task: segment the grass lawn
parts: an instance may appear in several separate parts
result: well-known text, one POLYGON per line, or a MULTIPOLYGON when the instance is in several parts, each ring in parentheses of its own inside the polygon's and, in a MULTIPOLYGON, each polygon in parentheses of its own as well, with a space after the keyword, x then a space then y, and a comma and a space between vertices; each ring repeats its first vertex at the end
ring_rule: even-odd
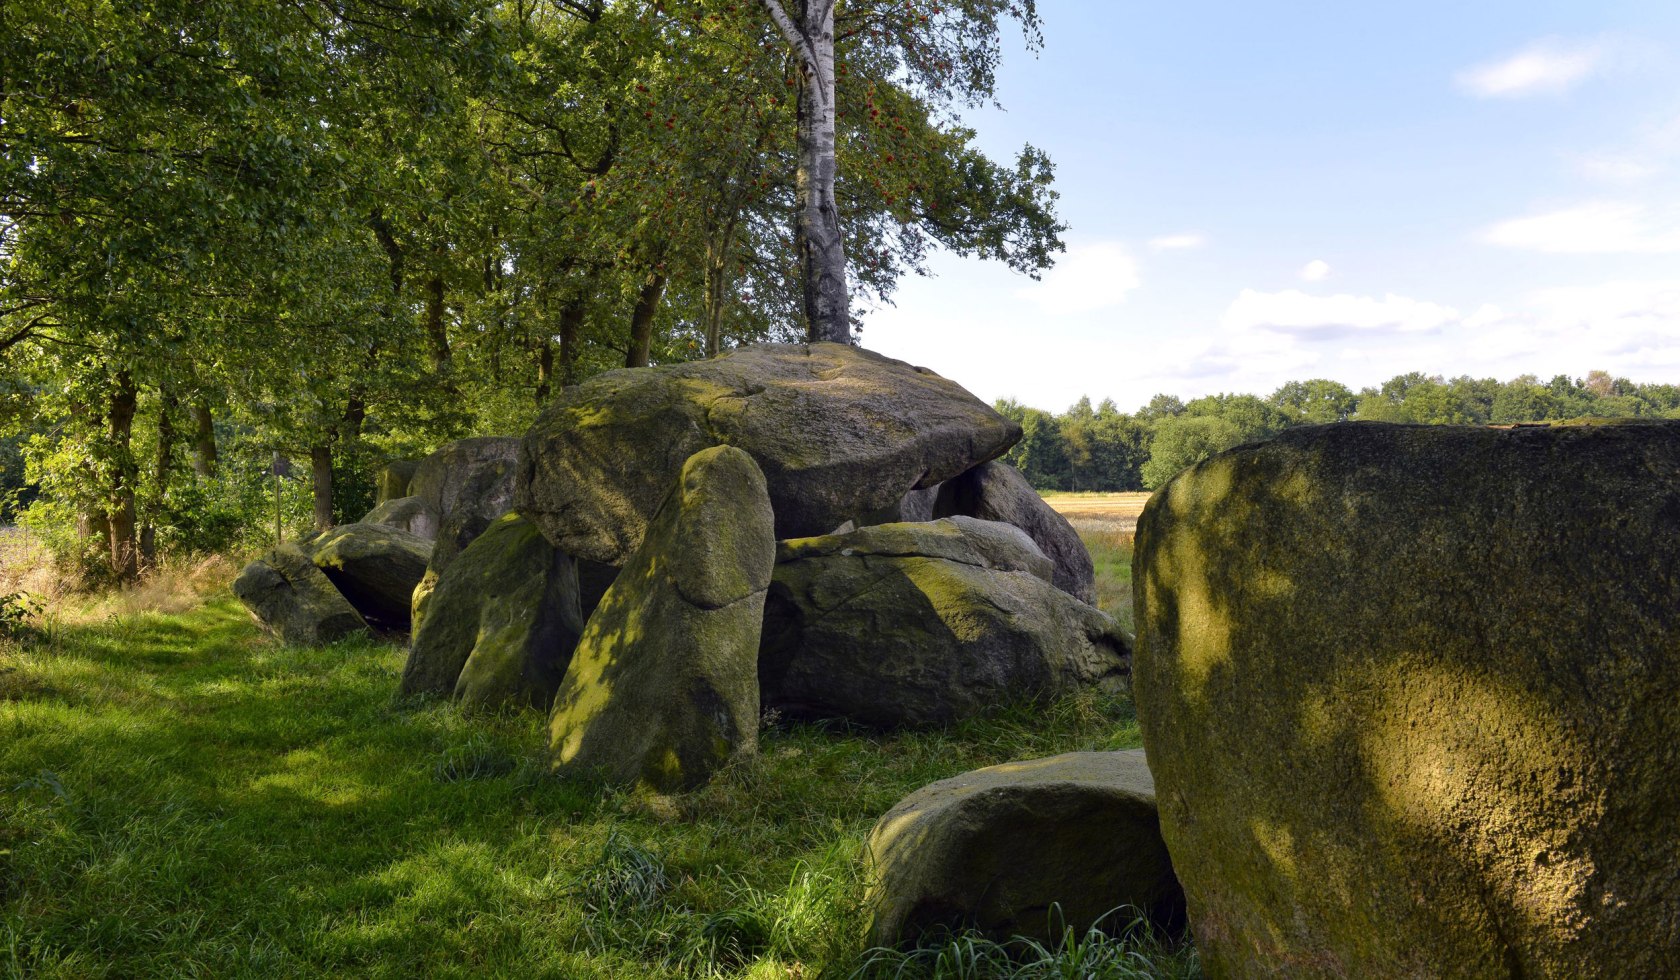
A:
MULTIPOLYGON (((183 611, 63 616, 45 638, 0 640, 0 975, 56 977, 147 976, 310 976, 797 977, 865 975, 1000 975, 1006 968, 979 962, 985 947, 955 943, 920 958, 869 961, 862 947, 861 842, 876 818, 914 787, 979 766, 1073 750, 1133 748, 1140 740, 1129 703, 1078 697, 1041 709, 1017 709, 944 731, 885 736, 812 726, 768 727, 759 758, 687 797, 659 797, 553 780, 543 769, 543 720, 534 712, 472 716, 444 703, 398 704, 392 699, 405 654, 397 644, 359 640, 314 650, 280 646, 260 633, 232 598, 213 598, 183 611)), ((1078 976, 1194 975, 1194 956, 1106 944, 1112 966, 1078 976)))

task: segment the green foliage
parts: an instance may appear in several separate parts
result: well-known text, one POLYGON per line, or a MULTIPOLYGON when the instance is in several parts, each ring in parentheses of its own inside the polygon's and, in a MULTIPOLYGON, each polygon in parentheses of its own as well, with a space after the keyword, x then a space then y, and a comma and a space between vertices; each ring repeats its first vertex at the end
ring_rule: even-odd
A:
MULTIPOLYGON (((613 366, 701 357, 738 343, 798 335, 798 282, 787 213, 794 193, 794 108, 783 47, 757 4, 362 0, 130 5, 20 0, 7 6, 0 42, 0 395, 0 520, 39 492, 65 523, 93 533, 64 541, 108 554, 118 576, 142 539, 173 552, 255 537, 246 474, 272 452, 332 460, 334 521, 354 520, 370 506, 368 475, 387 457, 420 455, 463 434, 518 433, 556 388, 613 366), (207 444, 240 475, 233 486, 216 486, 207 444)), ((1035 274, 1061 249, 1050 159, 1028 146, 1011 162, 988 159, 955 110, 991 97, 1002 23, 1014 17, 1036 38, 1034 5, 1020 0, 958 0, 927 17, 905 18, 888 5, 851 5, 872 27, 842 32, 841 188, 858 292, 882 299, 939 244, 1035 274)))
POLYGON ((1192 415, 1187 413, 1166 418, 1156 423, 1150 445, 1150 456, 1141 473, 1145 488, 1157 489, 1179 471, 1221 451, 1249 441, 1239 424, 1217 415, 1192 415))
POLYGON ((1160 393, 1133 414, 1121 413, 1110 399, 1094 409, 1085 397, 1058 416, 1009 400, 999 400, 993 408, 1022 426, 1023 438, 1003 459, 1021 470, 1037 489, 1048 491, 1131 491, 1157 488, 1178 471, 1226 448, 1271 437, 1291 426, 1360 420, 1425 424, 1509 424, 1591 418, 1680 418, 1680 385, 1638 384, 1594 370, 1582 380, 1559 376, 1544 384, 1530 374, 1502 383, 1489 379, 1430 377, 1413 371, 1356 394, 1344 385, 1324 379, 1287 382, 1265 399, 1246 394, 1215 394, 1186 401, 1160 393))

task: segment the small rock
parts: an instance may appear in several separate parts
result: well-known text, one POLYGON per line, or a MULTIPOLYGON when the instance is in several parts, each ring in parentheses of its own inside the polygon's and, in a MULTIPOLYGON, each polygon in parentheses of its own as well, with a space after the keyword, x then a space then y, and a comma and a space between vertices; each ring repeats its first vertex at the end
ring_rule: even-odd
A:
MULTIPOLYGON (((1045 942, 1060 940, 1064 927, 1081 936, 1110 911, 1127 905, 1144 914, 1154 926, 1174 936, 1184 929, 1184 899, 1160 831, 1153 781, 1141 750, 1113 752, 1079 752, 985 768, 931 784, 912 793, 881 818, 868 839, 874 874, 867 901, 873 911, 871 943, 887 947, 913 942, 927 930, 973 928, 1001 941, 1020 934, 1045 942)), ((1125 910, 1099 923, 1106 932, 1125 930, 1135 913, 1125 910)))
POLYGON ((367 631, 367 625, 361 616, 314 563, 305 549, 296 543, 285 543, 247 565, 233 584, 234 593, 262 625, 289 644, 307 646, 322 645, 353 634, 367 631))

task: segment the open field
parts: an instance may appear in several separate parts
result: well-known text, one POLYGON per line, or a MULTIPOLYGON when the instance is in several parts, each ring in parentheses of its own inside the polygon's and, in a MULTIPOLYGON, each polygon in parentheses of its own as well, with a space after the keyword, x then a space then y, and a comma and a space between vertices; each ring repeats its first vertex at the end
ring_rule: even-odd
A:
MULTIPOLYGON (((767 724, 758 760, 732 769, 700 793, 667 798, 558 781, 545 774, 543 717, 532 712, 474 716, 442 703, 402 704, 392 699, 406 653, 393 642, 349 641, 318 650, 281 646, 260 633, 224 590, 185 609, 106 597, 81 609, 63 598, 35 636, 0 640, 0 976, 466 976, 641 977, 996 976, 1003 967, 975 965, 985 947, 953 941, 944 958, 871 960, 864 948, 862 841, 877 817, 913 788, 972 768, 1073 750, 1134 748, 1140 741, 1130 702, 1078 696, 1044 708, 1015 708, 943 731, 881 735, 832 726, 767 724)), ((1109 941, 1080 943, 1072 956, 1108 956, 1111 965, 1078 972, 1094 978, 1196 975, 1195 956, 1109 941)), ((1032 975, 1074 975, 1052 966, 1032 975)))
POLYGON ((1117 618, 1128 631, 1134 631, 1131 574, 1131 552, 1138 517, 1151 494, 1145 492, 1119 493, 1046 493, 1043 498, 1054 509, 1065 517, 1080 535, 1093 559, 1099 607, 1117 618))
POLYGON ((1150 496, 1148 492, 1085 493, 1048 492, 1041 495, 1047 503, 1083 533, 1088 530, 1121 531, 1130 532, 1135 530, 1137 519, 1150 496))

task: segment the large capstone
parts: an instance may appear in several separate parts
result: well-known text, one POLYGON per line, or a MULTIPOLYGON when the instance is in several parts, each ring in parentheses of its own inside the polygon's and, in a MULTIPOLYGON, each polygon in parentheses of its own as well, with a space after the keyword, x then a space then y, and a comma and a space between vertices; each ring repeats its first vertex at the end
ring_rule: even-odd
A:
POLYGON ((1496 429, 1351 423, 1292 430, 1265 444, 1230 450, 1181 473, 1152 497, 1139 521, 1134 569, 1139 636, 1135 675, 1137 709, 1161 801, 1162 827, 1185 891, 1202 961, 1211 977, 1647 977, 1680 975, 1680 501, 1680 423, 1648 423, 1496 429))
POLYGON ((1042 700, 1090 687, 1112 692, 1124 689, 1128 668, 1129 640, 1112 618, 1051 585, 1053 566, 1025 533, 1010 525, 959 517, 928 522, 879 525, 840 534, 781 542, 767 606, 759 673, 764 703, 792 717, 841 718, 880 728, 946 724, 988 711, 1004 703, 1042 700))
POLYGON ((310 646, 324 644, 354 634, 367 632, 367 625, 360 614, 339 592, 312 560, 305 548, 296 543, 285 543, 247 565, 233 584, 234 593, 261 624, 288 644, 310 646))
POLYGON ((1055 585, 1086 604, 1096 603, 1095 579, 1093 561, 1083 542, 1067 520, 1049 506, 1018 470, 999 460, 980 465, 942 484, 932 510, 933 517, 960 515, 1011 524, 1027 533, 1055 565, 1055 585))
POLYGON ((649 519, 691 454, 724 443, 743 449, 758 463, 767 480, 779 539, 826 533, 847 521, 896 504, 912 489, 928 487, 1003 452, 1019 438, 1019 428, 952 382, 923 369, 843 344, 749 346, 713 359, 658 368, 613 371, 559 392, 522 442, 516 508, 560 548, 576 556, 618 566, 640 545, 649 519))
POLYGON ((547 710, 562 679, 583 626, 574 562, 547 542, 532 525, 512 513, 497 520, 466 547, 439 577, 428 603, 428 614, 418 623, 400 688, 405 695, 432 694, 480 707, 531 706, 547 710))
POLYGON ((386 525, 358 523, 338 526, 313 538, 307 546, 313 562, 369 623, 388 629, 407 630, 410 624, 411 595, 424 573, 432 544, 419 537, 386 525))
POLYGON ((973 929, 1003 941, 1018 935, 1055 943, 1069 927, 1079 936, 1094 927, 1113 933, 1125 932, 1140 914, 1168 936, 1183 932, 1184 903, 1160 829, 1153 781, 1141 750, 1110 752, 1079 752, 989 767, 930 784, 909 795, 876 823, 868 842, 873 878, 867 901, 872 911, 871 942, 884 947, 910 943, 931 932, 973 929))
POLYGON ((695 788, 735 757, 756 752, 759 709, 756 663, 764 600, 776 554, 770 503, 761 472, 748 454, 732 447, 716 447, 696 453, 681 469, 674 488, 656 512, 642 544, 616 578, 587 623, 549 718, 553 766, 559 773, 592 775, 620 784, 641 783, 663 792, 695 788))

